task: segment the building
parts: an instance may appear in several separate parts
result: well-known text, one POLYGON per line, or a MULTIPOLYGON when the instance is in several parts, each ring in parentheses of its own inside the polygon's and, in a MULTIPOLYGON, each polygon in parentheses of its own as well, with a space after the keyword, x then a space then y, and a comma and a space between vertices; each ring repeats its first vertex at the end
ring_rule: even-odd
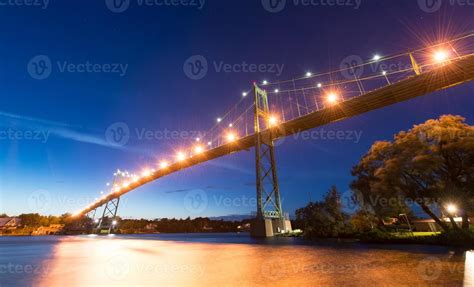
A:
POLYGON ((19 218, 11 217, 7 217, 5 218, 0 218, 0 232, 8 230, 14 230, 21 226, 21 219, 19 218))
MULTIPOLYGON (((421 219, 417 220, 413 220, 412 224, 415 230, 415 231, 422 232, 438 232, 442 231, 442 228, 432 219, 421 219)), ((460 217, 456 217, 454 218, 453 218, 457 225, 460 227, 462 226, 462 218, 460 217)), ((449 225, 451 225, 451 222, 449 218, 443 218, 442 220, 445 222, 449 225)), ((470 224, 473 224, 474 222, 473 218, 469 219, 470 224)))
POLYGON ((48 227, 41 226, 32 232, 32 235, 38 236, 45 235, 52 235, 59 234, 63 229, 65 225, 63 224, 52 224, 48 227))

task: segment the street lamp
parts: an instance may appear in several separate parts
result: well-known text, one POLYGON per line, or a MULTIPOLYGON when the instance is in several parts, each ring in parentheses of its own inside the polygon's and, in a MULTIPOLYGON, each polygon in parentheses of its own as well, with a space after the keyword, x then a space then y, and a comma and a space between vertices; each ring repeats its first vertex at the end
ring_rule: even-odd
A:
POLYGON ((454 204, 448 204, 446 207, 447 212, 452 215, 456 213, 458 209, 457 208, 454 204))

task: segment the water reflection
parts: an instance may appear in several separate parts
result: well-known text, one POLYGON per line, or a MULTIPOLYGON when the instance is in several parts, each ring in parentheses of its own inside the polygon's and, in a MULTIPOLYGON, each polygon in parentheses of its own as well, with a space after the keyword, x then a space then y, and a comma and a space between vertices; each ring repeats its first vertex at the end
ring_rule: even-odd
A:
POLYGON ((53 258, 48 264, 50 272, 37 279, 37 286, 154 286, 227 286, 231 285, 244 286, 374 286, 461 286, 464 281, 465 286, 472 286, 473 252, 466 253, 465 263, 463 255, 450 256, 447 251, 443 254, 427 255, 426 253, 372 248, 342 248, 326 246, 300 246, 288 245, 278 246, 243 244, 187 243, 183 242, 97 237, 88 237, 76 238, 62 238, 54 249, 53 258), (457 272, 452 266, 461 266, 457 272))
POLYGON ((474 251, 469 251, 467 252, 466 253, 465 270, 464 281, 464 285, 465 287, 470 286, 474 286, 474 251))

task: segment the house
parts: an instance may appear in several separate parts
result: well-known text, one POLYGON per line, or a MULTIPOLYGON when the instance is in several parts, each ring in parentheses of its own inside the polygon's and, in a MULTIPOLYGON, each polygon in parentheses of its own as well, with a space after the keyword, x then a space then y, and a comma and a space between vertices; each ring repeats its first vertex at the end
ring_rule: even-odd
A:
POLYGON ((0 218, 0 233, 1 231, 10 230, 14 230, 21 226, 21 219, 19 218, 11 217, 8 217, 4 218, 0 218))
MULTIPOLYGON (((442 231, 442 228, 432 219, 421 219, 417 220, 413 220, 413 225, 415 229, 415 231, 424 232, 438 232, 442 231)), ((460 217, 456 217, 454 218, 453 218, 457 225, 460 227, 462 226, 462 218, 460 217)), ((450 226, 451 222, 449 218, 440 219, 445 222, 450 226)), ((473 218, 469 219, 470 224, 474 224, 473 218)))
POLYGON ((65 225, 63 224, 52 224, 48 227, 41 226, 32 232, 32 235, 38 236, 45 235, 54 235, 60 233, 63 229, 65 225))

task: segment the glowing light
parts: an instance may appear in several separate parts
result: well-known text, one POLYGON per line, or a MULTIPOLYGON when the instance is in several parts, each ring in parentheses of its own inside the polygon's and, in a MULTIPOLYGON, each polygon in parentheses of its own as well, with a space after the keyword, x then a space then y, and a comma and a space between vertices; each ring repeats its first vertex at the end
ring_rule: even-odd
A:
POLYGON ((384 75, 387 75, 387 73, 388 72, 384 71, 383 70, 382 75, 386 76, 384 75))
POLYGON ((265 80, 261 83, 264 85, 267 85, 268 83, 269 82, 265 80))
POLYGON ((203 147, 201 146, 196 146, 194 150, 195 152, 195 154, 201 154, 203 151, 203 147))
POLYGON ((278 118, 275 116, 270 116, 268 120, 270 126, 274 126, 278 124, 278 118))
POLYGON ((231 123, 230 122, 229 127, 233 127, 233 124, 231 123))
POLYGON ((438 50, 440 51, 435 52, 434 56, 433 56, 435 61, 439 63, 446 61, 449 57, 449 53, 443 50, 438 50))
POLYGON ((119 193, 121 190, 121 188, 117 186, 117 187, 114 188, 114 192, 117 193, 119 193))
POLYGON ((376 53, 373 57, 373 61, 379 61, 381 58, 381 56, 377 54, 376 53))
POLYGON ((112 223, 112 225, 115 225, 113 226, 117 225, 117 221, 115 220, 113 220, 112 223))
POLYGON ((142 176, 145 177, 149 177, 151 174, 152 173, 151 170, 147 169, 146 169, 142 171, 142 176))
POLYGON ((176 156, 178 161, 184 161, 186 159, 186 155, 182 152, 178 152, 176 156))
POLYGON ((326 98, 327 102, 331 104, 336 104, 339 100, 339 98, 337 94, 333 92, 332 92, 328 94, 326 98))
POLYGON ((208 144, 209 147, 210 145, 211 147, 212 143, 210 140, 207 144, 208 144))
POLYGON ((318 83, 317 86, 319 88, 323 87, 322 86, 322 83, 318 83))
POLYGON ((447 212, 451 214, 453 214, 457 212, 457 207, 453 204, 448 204, 446 207, 447 212))
POLYGON ((306 75, 306 77, 311 77, 312 75, 312 73, 311 72, 307 72, 306 75))
POLYGON ((99 223, 99 219, 95 219, 94 221, 95 223, 99 223))
POLYGON ((123 188, 128 188, 130 185, 130 183, 128 182, 124 182, 122 185, 123 188))
POLYGON ((275 89, 274 92, 277 93, 279 92, 279 89, 275 89))
POLYGON ((243 97, 246 97, 247 95, 246 91, 245 93, 244 91, 242 94, 243 97))
POLYGON ((199 136, 198 138, 195 139, 198 143, 200 140, 199 136))
POLYGON ((223 120, 221 118, 217 118, 217 122, 219 123, 223 120))
POLYGON ((167 161, 161 161, 160 164, 160 168, 163 169, 167 168, 169 164, 168 163, 167 161))
POLYGON ((106 186, 110 186, 110 183, 106 183, 106 186))
POLYGON ((236 135, 233 133, 228 133, 226 137, 228 141, 228 142, 232 142, 236 140, 236 135))

